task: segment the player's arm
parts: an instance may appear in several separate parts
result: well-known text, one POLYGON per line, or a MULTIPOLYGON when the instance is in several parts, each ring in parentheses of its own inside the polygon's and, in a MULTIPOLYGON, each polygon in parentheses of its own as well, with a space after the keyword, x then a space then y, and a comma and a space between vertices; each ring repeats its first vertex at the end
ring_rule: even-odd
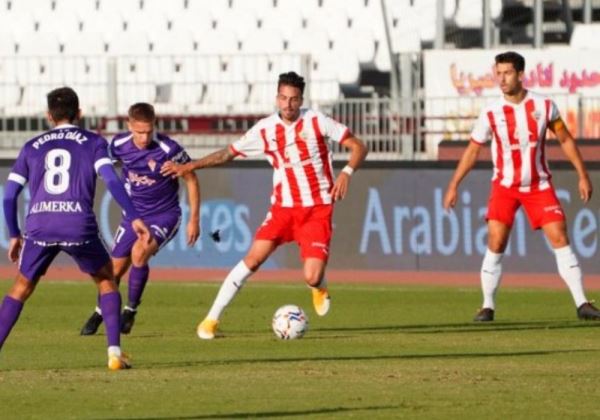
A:
POLYGON ((190 246, 196 242, 200 234, 200 215, 199 217, 201 199, 199 182, 197 176, 193 171, 183 176, 186 185, 188 201, 190 212, 190 216, 187 227, 187 244, 190 246))
POLYGON ((351 136, 344 139, 342 145, 346 148, 350 150, 350 155, 348 163, 339 174, 332 189, 332 196, 335 201, 341 200, 346 197, 351 175, 352 177, 353 172, 357 170, 365 159, 368 153, 366 146, 361 140, 353 136, 351 136))
POLYGON ((461 182, 464 178, 474 166, 477 161, 482 145, 472 139, 465 150, 449 183, 444 198, 443 205, 446 210, 448 210, 456 204, 458 188, 461 182))
POLYGON ((162 165, 161 170, 161 174, 165 176, 171 175, 173 177, 180 177, 195 170, 221 165, 234 159, 236 155, 229 146, 219 150, 197 160, 183 164, 179 164, 169 161, 162 165))
POLYGON ((16 175, 11 173, 4 189, 3 206, 6 223, 7 227, 8 227, 10 239, 8 251, 8 257, 11 262, 16 262, 18 260, 22 244, 22 239, 21 232, 19 228, 17 212, 18 204, 18 197, 24 186, 25 181, 19 182, 21 180, 10 179, 16 175))
POLYGON ((559 118, 549 123, 549 128, 556 136, 565 155, 573 165, 579 177, 579 181, 578 185, 581 199, 586 203, 591 199, 593 188, 583 160, 575 140, 564 123, 561 118, 559 118))
POLYGON ((127 216, 132 220, 132 226, 138 237, 147 243, 150 243, 152 239, 148 228, 142 220, 134 206, 121 181, 115 172, 112 164, 104 164, 98 167, 97 172, 106 184, 107 188, 115 200, 124 211, 127 216))

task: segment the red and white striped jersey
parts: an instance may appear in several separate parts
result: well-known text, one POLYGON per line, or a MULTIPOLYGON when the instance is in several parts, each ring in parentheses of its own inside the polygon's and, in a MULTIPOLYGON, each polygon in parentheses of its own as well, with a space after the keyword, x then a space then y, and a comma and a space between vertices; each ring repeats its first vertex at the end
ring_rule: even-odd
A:
POLYGON ((546 189, 550 187, 549 181, 551 177, 545 155, 546 132, 550 122, 556 121, 560 116, 557 106, 552 100, 534 92, 528 91, 525 97, 519 104, 514 104, 507 101, 502 97, 486 105, 480 114, 471 134, 471 140, 481 144, 492 138, 491 150, 494 166, 493 180, 508 188, 516 188, 522 192, 527 192, 546 189))
POLYGON ((350 136, 349 128, 319 112, 303 108, 299 117, 293 124, 286 125, 276 113, 259 121, 237 141, 230 145, 231 152, 242 157, 264 155, 274 168, 273 181, 274 188, 270 203, 284 207, 308 207, 316 205, 333 203, 331 192, 334 182, 332 166, 332 156, 329 146, 329 141, 342 142, 350 136))

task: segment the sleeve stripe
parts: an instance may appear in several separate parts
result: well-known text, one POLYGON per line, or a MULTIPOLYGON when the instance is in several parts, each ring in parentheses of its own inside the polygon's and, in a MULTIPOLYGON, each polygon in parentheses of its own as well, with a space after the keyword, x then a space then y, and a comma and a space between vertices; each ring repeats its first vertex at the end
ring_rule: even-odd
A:
POLYGON ((23 186, 27 183, 27 179, 21 175, 11 172, 8 177, 8 178, 9 181, 13 181, 23 186))
POLYGON ((100 159, 99 159, 95 162, 94 167, 95 171, 98 172, 99 168, 107 164, 112 165, 112 162, 110 158, 102 158, 100 159))
POLYGON ((237 150, 233 145, 229 145, 230 150, 234 155, 235 156, 240 156, 245 157, 247 156, 243 153, 237 150))
POLYGON ((339 141, 341 145, 345 140, 346 140, 351 137, 352 137, 352 134, 349 128, 346 128, 341 137, 339 141))

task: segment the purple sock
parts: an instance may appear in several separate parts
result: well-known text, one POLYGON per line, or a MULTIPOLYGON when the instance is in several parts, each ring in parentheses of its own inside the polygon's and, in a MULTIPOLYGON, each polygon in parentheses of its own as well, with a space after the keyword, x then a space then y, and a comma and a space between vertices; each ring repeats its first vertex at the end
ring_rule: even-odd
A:
POLYGON ((135 309, 141 302, 141 297, 143 293, 145 286, 149 276, 149 268, 147 264, 141 267, 137 267, 132 265, 130 269, 129 275, 128 292, 128 303, 130 307, 135 309))
POLYGON ((119 291, 114 291, 100 296, 100 306, 105 326, 108 344, 108 346, 120 346, 120 319, 121 297, 119 291))
POLYGON ((0 307, 0 349, 2 347, 11 330, 16 323, 23 307, 23 302, 17 300, 9 296, 5 296, 2 303, 0 307))

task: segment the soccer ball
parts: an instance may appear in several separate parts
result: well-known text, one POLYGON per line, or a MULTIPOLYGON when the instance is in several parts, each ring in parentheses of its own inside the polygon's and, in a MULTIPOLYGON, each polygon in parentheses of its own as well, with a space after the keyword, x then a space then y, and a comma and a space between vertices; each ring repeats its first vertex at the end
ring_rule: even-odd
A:
POLYGON ((302 338, 308 328, 308 318, 304 311, 299 306, 293 305, 286 305, 279 308, 275 313, 272 320, 272 327, 275 334, 278 338, 285 340, 302 338))

